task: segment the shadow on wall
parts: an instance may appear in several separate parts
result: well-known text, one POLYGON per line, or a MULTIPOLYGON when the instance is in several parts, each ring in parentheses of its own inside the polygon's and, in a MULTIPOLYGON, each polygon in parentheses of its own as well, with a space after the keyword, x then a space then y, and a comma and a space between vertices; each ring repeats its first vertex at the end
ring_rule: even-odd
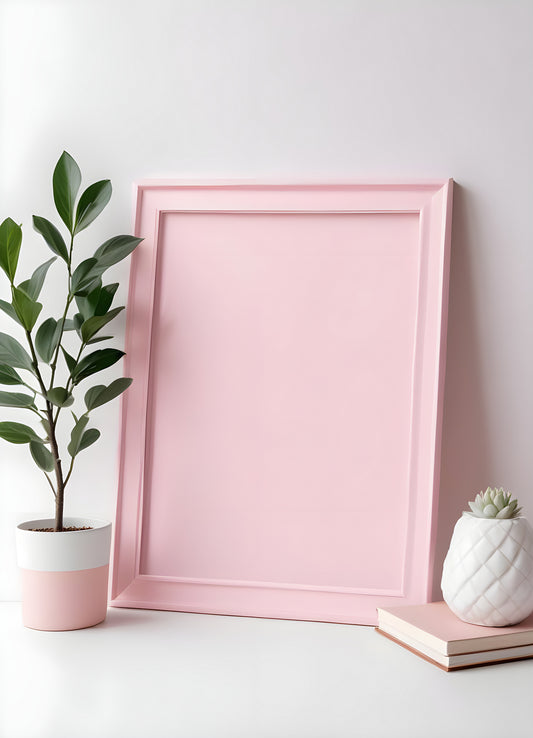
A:
POLYGON ((490 454, 487 432, 481 374, 482 360, 474 292, 474 276, 476 245, 473 239, 475 230, 472 224, 474 210, 468 190, 454 183, 454 194, 446 367, 438 523, 434 571, 433 600, 442 600, 440 585, 443 560, 447 552, 454 525, 471 498, 486 485, 490 454))

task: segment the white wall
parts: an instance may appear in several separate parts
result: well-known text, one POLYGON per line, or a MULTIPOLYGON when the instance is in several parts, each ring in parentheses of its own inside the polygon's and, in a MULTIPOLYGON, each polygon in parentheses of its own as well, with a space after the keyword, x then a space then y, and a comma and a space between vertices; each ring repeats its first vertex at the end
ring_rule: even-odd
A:
MULTIPOLYGON (((533 5, 532 1, 303 0, 176 0, 172 1, 6 0, 1 6, 0 218, 10 215, 25 224, 26 240, 42 262, 49 254, 31 228, 31 213, 53 217, 50 178, 52 169, 63 148, 76 157, 88 182, 110 176, 115 197, 92 230, 93 247, 112 234, 132 231, 132 181, 146 177, 232 177, 316 179, 413 179, 451 176, 456 180, 437 577, 453 523, 469 498, 489 484, 505 485, 519 495, 529 516, 533 519, 532 315, 533 159, 533 98, 531 92, 533 5)), ((0 442, 0 599, 19 597, 11 530, 16 520, 51 509, 50 496, 24 449, 0 442)), ((99 422, 105 438, 81 457, 67 511, 113 517, 117 481, 118 404, 101 408, 99 422)), ((122 264, 113 275, 125 283, 129 270, 122 264)), ((118 344, 123 341, 123 323, 118 323, 118 344)), ((8 321, 0 316, 0 331, 8 321)))

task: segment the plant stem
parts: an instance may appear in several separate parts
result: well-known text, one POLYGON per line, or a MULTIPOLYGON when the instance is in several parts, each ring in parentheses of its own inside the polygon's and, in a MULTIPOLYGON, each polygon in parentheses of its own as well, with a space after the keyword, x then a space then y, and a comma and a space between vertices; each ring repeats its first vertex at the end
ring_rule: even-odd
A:
POLYGON ((55 430, 55 424, 53 414, 53 406, 46 397, 47 392, 39 367, 36 353, 30 331, 26 330, 26 337, 31 352, 32 360, 38 382, 41 388, 41 392, 46 403, 46 413, 49 429, 49 438, 52 454, 54 461, 54 468, 57 488, 56 493, 55 525, 53 530, 58 531, 63 531, 64 486, 64 481, 61 463, 55 430))

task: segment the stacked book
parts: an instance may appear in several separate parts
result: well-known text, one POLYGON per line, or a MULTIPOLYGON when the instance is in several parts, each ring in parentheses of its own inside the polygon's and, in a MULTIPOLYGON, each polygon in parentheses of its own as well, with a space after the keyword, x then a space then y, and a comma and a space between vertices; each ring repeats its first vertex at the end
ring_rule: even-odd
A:
POLYGON ((443 601, 421 605, 386 608, 377 608, 378 624, 376 631, 421 657, 447 671, 522 659, 533 657, 533 614, 517 625, 505 627, 488 627, 469 624, 456 617, 443 601))

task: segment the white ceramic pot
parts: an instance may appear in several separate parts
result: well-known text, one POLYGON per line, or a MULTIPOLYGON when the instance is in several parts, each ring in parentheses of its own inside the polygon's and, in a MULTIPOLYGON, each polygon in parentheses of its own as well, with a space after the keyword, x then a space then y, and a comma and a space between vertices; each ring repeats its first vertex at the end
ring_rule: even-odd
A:
POLYGON ((111 537, 111 523, 90 519, 69 517, 64 519, 64 527, 76 527, 91 526, 88 530, 53 532, 40 532, 29 529, 54 527, 54 519, 31 520, 18 525, 16 532, 17 558, 21 574, 23 604, 22 608, 24 625, 33 629, 54 631, 79 629, 95 625, 105 619, 107 610, 108 579, 111 537))
POLYGON ((492 627, 510 625, 520 622, 533 611, 533 531, 526 518, 496 519, 479 518, 466 513, 456 523, 444 565, 441 585, 444 599, 452 611, 461 619, 470 623, 492 627))

